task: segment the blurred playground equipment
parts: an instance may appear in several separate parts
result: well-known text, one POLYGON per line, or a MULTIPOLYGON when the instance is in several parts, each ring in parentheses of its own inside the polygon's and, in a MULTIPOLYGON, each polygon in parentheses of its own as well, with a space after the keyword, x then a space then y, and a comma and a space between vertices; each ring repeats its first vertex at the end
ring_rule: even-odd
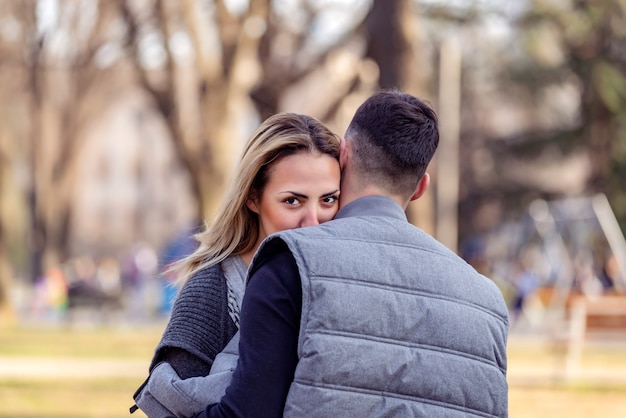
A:
POLYGON ((600 194, 591 197, 571 198, 552 201, 534 200, 520 221, 505 224, 499 231, 488 238, 485 244, 486 258, 490 260, 490 274, 511 292, 512 330, 544 333, 564 354, 565 375, 575 374, 582 355, 584 345, 593 340, 626 340, 626 241, 605 195, 600 194))

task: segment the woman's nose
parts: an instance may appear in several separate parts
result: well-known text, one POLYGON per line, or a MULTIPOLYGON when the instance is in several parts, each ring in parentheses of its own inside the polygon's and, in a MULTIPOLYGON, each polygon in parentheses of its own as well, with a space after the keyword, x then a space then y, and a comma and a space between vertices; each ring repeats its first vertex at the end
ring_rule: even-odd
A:
POLYGON ((314 208, 307 210, 306 211, 301 222, 301 227, 319 225, 319 219, 317 210, 314 208))

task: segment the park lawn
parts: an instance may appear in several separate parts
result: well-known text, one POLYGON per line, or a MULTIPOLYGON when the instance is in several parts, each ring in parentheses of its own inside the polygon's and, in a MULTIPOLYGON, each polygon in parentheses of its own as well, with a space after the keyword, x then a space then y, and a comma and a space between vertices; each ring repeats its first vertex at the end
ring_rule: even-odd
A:
POLYGON ((581 374, 566 379, 564 372, 564 354, 563 347, 555 348, 548 343, 537 341, 529 344, 512 338, 508 346, 509 386, 509 417, 514 418, 546 418, 551 417, 586 418, 613 418, 626 417, 626 344, 585 345, 579 366, 581 374), (535 371, 528 374, 528 370, 535 371))
POLYGON ((36 326, 4 328, 0 329, 0 418, 71 418, 146 417, 141 411, 129 416, 129 407, 133 404, 132 395, 146 377, 148 365, 165 324, 156 324, 144 327, 105 327, 76 328, 65 326, 36 326), (119 377, 115 376, 115 370, 90 377, 89 370, 76 371, 71 376, 33 376, 36 372, 30 371, 26 376, 2 376, 2 362, 14 362, 32 359, 34 363, 58 360, 64 364, 75 361, 78 367, 89 368, 89 365, 120 364, 119 377), (128 363, 134 367, 128 368, 128 363))
MULTIPOLYGON (((80 364, 107 362, 137 365, 130 370, 124 369, 119 375, 89 376, 4 376, 0 373, 0 418, 86 418, 145 417, 141 410, 130 416, 128 409, 132 404, 132 394, 145 377, 147 365, 165 324, 148 327, 75 329, 66 327, 36 327, 0 329, 0 371, 4 362, 26 358, 59 360, 78 359, 80 364)), ((626 416, 626 381, 601 383, 578 381, 567 383, 543 379, 512 379, 509 394, 509 417, 514 418, 533 418, 566 416, 570 418, 617 417, 626 416)), ((541 346, 518 346, 512 341, 509 346, 509 369, 520 371, 527 367, 553 368, 559 365, 552 352, 541 346)), ((626 368, 626 350, 619 348, 585 350, 582 366, 596 368, 626 368)))
POLYGON ((22 356, 45 357, 110 358, 149 360, 165 325, 160 323, 144 327, 121 327, 93 326, 89 327, 53 326, 31 326, 4 328, 0 328, 0 357, 22 356))
POLYGON ((141 382, 141 376, 136 378, 76 379, 36 380, 32 379, 26 380, 0 379, 0 418, 95 418, 124 417, 145 418, 145 414, 139 411, 132 415, 129 414, 129 408, 133 403, 132 394, 141 382))
POLYGON ((615 389, 599 387, 547 387, 543 386, 533 387, 520 387, 512 386, 509 392, 509 418, 554 418, 558 417, 577 418, 618 418, 626 416, 626 388, 619 388, 615 389))
MULTIPOLYGON (((141 410, 130 416, 127 411, 132 402, 129 396, 137 386, 136 379, 59 380, 53 383, 44 381, 0 381, 0 418, 82 418, 145 417, 141 410)), ((626 391, 622 390, 591 389, 531 387, 512 387, 510 391, 510 418, 529 418, 556 417, 581 418, 598 417, 607 418, 624 416, 626 409, 626 391)))

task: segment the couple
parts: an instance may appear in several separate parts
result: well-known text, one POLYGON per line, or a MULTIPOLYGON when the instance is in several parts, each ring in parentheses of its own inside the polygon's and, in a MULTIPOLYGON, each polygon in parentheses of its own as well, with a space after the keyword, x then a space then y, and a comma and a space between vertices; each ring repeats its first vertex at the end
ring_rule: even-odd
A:
POLYGON ((233 182, 213 226, 198 236, 200 248, 184 262, 183 285, 150 367, 152 375, 134 396, 147 416, 244 417, 306 416, 311 417, 369 417, 507 416, 506 347, 509 314, 497 286, 427 234, 408 223, 404 211, 410 201, 419 198, 430 184, 426 169, 438 145, 437 119, 433 110, 417 98, 394 90, 376 93, 359 107, 341 141, 318 121, 303 115, 278 114, 264 122, 248 143, 233 182))

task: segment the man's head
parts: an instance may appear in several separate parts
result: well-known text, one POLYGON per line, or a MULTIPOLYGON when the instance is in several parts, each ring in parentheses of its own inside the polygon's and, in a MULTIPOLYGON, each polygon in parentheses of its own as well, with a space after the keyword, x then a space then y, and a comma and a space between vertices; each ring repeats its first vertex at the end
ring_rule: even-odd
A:
POLYGON ((373 95, 358 108, 346 132, 344 148, 349 150, 342 155, 344 175, 350 193, 367 195, 373 192, 394 197, 404 205, 421 195, 427 187, 429 178, 425 173, 438 145, 439 139, 436 114, 428 105, 411 95, 395 91, 384 91, 373 95))

